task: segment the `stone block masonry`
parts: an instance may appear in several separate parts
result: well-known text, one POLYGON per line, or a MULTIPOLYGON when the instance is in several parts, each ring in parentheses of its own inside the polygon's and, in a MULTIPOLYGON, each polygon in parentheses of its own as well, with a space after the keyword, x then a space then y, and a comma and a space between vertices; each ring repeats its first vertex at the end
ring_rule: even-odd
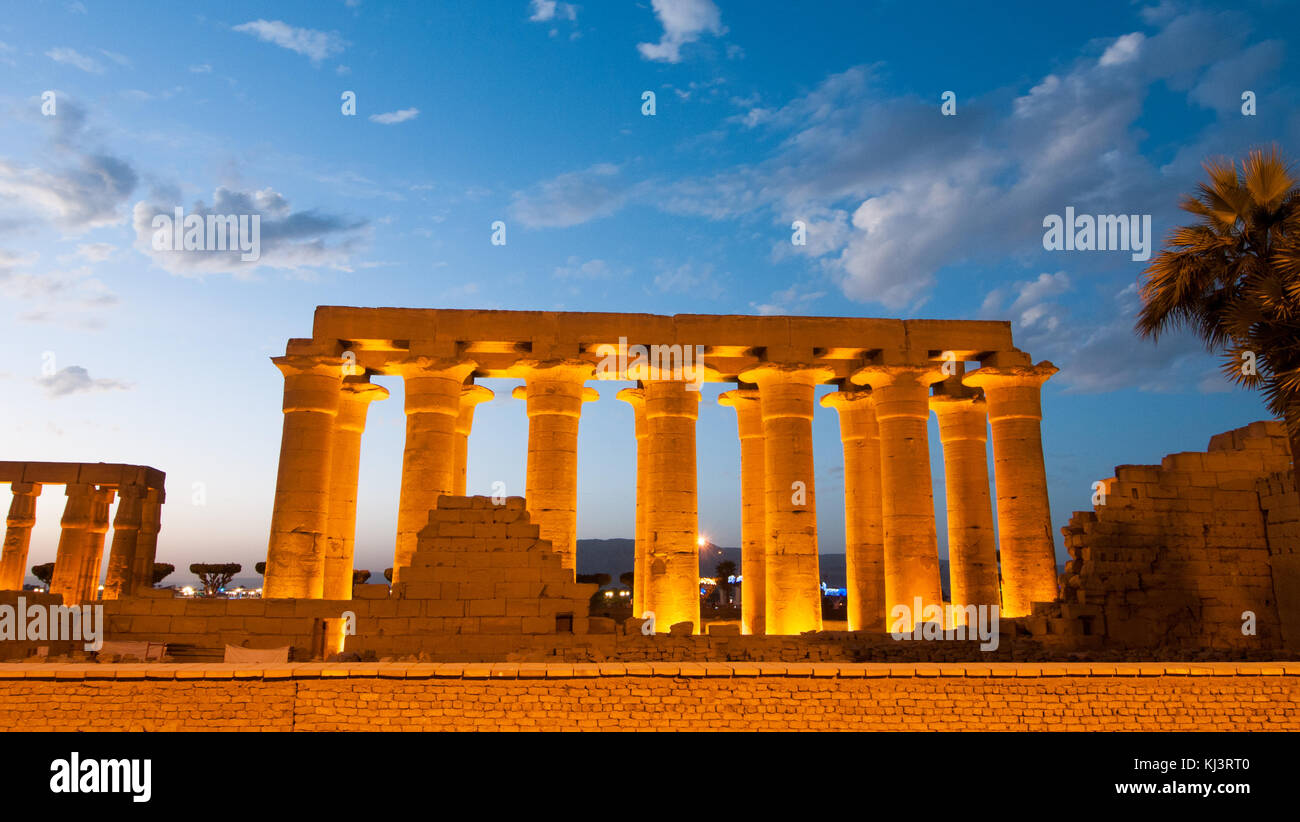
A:
POLYGON ((1062 580, 1063 603, 1037 610, 1026 624, 1036 637, 1050 636, 1056 627, 1067 634, 1075 623, 1092 621, 1086 633, 1104 637, 1107 647, 1148 647, 1300 649, 1300 565, 1297 561, 1300 505, 1291 468, 1291 455, 1283 424, 1263 421, 1213 437, 1207 451, 1170 454, 1158 465, 1119 465, 1113 478, 1104 481, 1106 500, 1092 511, 1076 513, 1062 530, 1072 559, 1062 580))
POLYGON ((97 731, 226 730, 813 730, 1300 731, 1300 663, 978 664, 924 665, 737 663, 482 664, 389 664, 304 664, 254 668, 231 665, 0 665, 0 728, 7 730, 97 731))

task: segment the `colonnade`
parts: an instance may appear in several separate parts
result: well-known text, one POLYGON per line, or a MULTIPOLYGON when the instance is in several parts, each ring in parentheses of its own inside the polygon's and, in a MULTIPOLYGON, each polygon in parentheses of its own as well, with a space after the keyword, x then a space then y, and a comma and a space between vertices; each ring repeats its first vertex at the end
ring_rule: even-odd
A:
MULTIPOLYGON (((849 629, 888 631, 887 617, 895 605, 943 605, 928 435, 929 415, 935 413, 944 454, 951 592, 956 621, 968 605, 999 605, 1004 616, 1028 615, 1031 603, 1055 598, 1056 573, 1040 433, 1039 387, 1056 369, 1011 348, 973 354, 981 367, 966 373, 961 362, 927 356, 866 355, 846 371, 843 359, 782 361, 778 349, 717 348, 719 367, 704 366, 705 380, 737 383, 717 401, 735 409, 741 446, 743 627, 745 633, 793 634, 822 629, 812 425, 818 385, 839 385, 819 403, 838 412, 843 446, 849 629), (997 534, 985 455, 990 429, 995 463, 997 534)), ((367 374, 399 375, 405 382, 406 436, 392 579, 399 583, 439 494, 464 495, 467 446, 475 408, 493 393, 473 382, 476 375, 522 379, 511 395, 526 402, 528 436, 525 499, 532 518, 568 569, 575 569, 578 430, 583 404, 599 397, 587 383, 597 378, 597 363, 588 348, 513 342, 452 342, 413 348, 384 342, 365 370, 315 341, 295 341, 290 354, 273 360, 285 375, 284 428, 264 591, 266 597, 350 597, 358 450, 368 402, 388 396, 367 374)), ((700 403, 699 380, 661 379, 656 374, 627 367, 615 377, 638 382, 616 396, 631 407, 637 455, 633 607, 637 616, 652 610, 660 630, 685 621, 700 631, 696 427, 700 403)))
POLYGON ((113 531, 102 598, 115 600, 152 586, 158 535, 161 524, 161 507, 165 499, 162 472, 147 467, 97 463, 41 463, 0 463, 0 481, 9 481, 13 496, 8 513, 3 548, 0 552, 0 590, 22 590, 26 574, 32 530, 35 524, 37 499, 46 485, 63 485, 66 497, 50 592, 62 595, 64 605, 78 605, 99 599, 99 579, 103 568, 106 535, 110 528, 109 511, 115 499, 119 505, 110 525, 113 531))

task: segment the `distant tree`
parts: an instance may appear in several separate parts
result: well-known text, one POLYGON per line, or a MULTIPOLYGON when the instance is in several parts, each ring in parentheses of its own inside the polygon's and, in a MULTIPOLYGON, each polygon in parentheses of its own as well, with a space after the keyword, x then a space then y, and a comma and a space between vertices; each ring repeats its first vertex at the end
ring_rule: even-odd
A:
POLYGON ((232 580, 235 575, 241 571, 242 566, 236 563, 215 564, 195 563, 190 566, 190 571, 199 578, 204 588, 204 596, 214 596, 232 580))
POLYGON ((161 583, 161 581, 175 571, 175 565, 167 563, 154 563, 152 573, 152 580, 151 585, 155 586, 161 583))
POLYGON ((352 582, 354 586, 365 584, 371 576, 371 572, 368 570, 354 570, 353 575, 352 582))
POLYGON ((626 586, 630 590, 634 590, 635 575, 634 571, 629 571, 621 574, 619 578, 620 582, 626 586))
POLYGON ((255 565, 255 570, 257 574, 265 576, 266 563, 264 562, 257 562, 255 565))
POLYGON ((55 566, 52 562, 31 567, 32 574, 48 588, 50 586, 55 566))
POLYGON ((720 592, 720 602, 724 598, 727 603, 731 602, 734 585, 729 579, 737 573, 737 566, 733 561, 727 560, 722 560, 715 567, 715 573, 717 580, 717 588, 720 592))

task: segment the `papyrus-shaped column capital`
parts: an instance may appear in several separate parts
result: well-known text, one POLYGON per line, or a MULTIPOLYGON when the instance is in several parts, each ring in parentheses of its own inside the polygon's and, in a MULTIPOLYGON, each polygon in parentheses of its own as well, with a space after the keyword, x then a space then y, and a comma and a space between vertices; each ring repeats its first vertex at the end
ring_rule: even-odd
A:
POLYGON ((965 374, 961 382, 967 387, 982 388, 988 405, 989 420, 998 420, 1015 418, 1041 420, 1041 387, 1048 379, 1060 370, 1051 363, 1045 361, 1035 365, 1004 367, 982 367, 965 374))

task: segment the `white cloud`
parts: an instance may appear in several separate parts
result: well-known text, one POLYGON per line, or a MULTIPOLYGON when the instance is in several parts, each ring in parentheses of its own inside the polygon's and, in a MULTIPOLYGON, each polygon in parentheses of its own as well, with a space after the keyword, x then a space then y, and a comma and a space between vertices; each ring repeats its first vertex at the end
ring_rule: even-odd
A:
POLYGON ((512 197, 511 214, 527 227, 567 227, 610 215, 619 209, 629 197, 629 190, 620 178, 618 167, 610 164, 598 164, 582 171, 562 174, 541 183, 528 190, 516 192, 512 197))
POLYGON ((652 0, 653 10, 663 28, 663 33, 658 43, 639 43, 637 47, 641 55, 647 60, 677 63, 681 61, 681 49, 684 45, 698 41, 705 33, 720 36, 727 30, 722 26, 720 11, 712 0, 652 0))
POLYGON ((73 66, 85 72, 98 74, 104 71, 103 67, 92 58, 81 54, 74 49, 63 47, 55 47, 44 53, 47 57, 59 63, 73 66))
POLYGON ((373 122, 386 125, 398 124, 410 120, 414 119, 418 116, 419 112, 418 108, 413 107, 406 109, 379 114, 370 115, 369 119, 373 122))
POLYGON ((292 26, 282 21, 270 21, 259 19, 233 27, 233 30, 250 34, 265 42, 269 42, 308 57, 316 64, 345 50, 349 43, 341 38, 337 32, 328 32, 292 26))
POLYGON ((200 74, 208 74, 212 72, 212 66, 209 64, 200 64, 198 65, 191 65, 188 70, 193 73, 200 74))
POLYGON ((168 272, 188 276, 221 273, 248 275, 260 267, 293 270, 320 266, 348 271, 350 261, 369 238, 369 224, 363 220, 354 220, 313 210, 295 211, 282 195, 269 188, 253 191, 236 191, 219 186, 214 193, 211 207, 199 201, 184 210, 184 215, 258 215, 260 220, 260 256, 258 260, 243 261, 239 250, 216 251, 154 250, 153 245, 153 217, 162 214, 172 216, 179 202, 162 202, 158 194, 150 201, 138 201, 133 208, 132 224, 136 235, 135 247, 168 272))
POLYGON ((530 5, 531 13, 529 20, 533 22, 547 22, 559 19, 571 21, 576 21, 578 9, 576 5, 565 2, 557 2, 557 0, 531 0, 530 5))
POLYGON ((56 398, 74 394, 116 390, 128 390, 131 385, 114 380, 92 378, 86 368, 79 366, 68 366, 49 376, 39 378, 35 381, 45 389, 47 396, 56 398))
POLYGON ((1137 57, 1146 36, 1140 32, 1134 32, 1120 37, 1104 52, 1099 61, 1099 65, 1104 66, 1120 65, 1134 61, 1137 57))
POLYGON ((614 273, 603 259, 593 259, 582 262, 578 256, 570 256, 564 266, 557 267, 554 272, 556 277, 562 279, 606 279, 612 277, 614 273))
POLYGON ((77 249, 77 254, 92 262, 100 262, 109 258, 116 250, 116 246, 109 243, 97 242, 98 243, 78 244, 77 249))

